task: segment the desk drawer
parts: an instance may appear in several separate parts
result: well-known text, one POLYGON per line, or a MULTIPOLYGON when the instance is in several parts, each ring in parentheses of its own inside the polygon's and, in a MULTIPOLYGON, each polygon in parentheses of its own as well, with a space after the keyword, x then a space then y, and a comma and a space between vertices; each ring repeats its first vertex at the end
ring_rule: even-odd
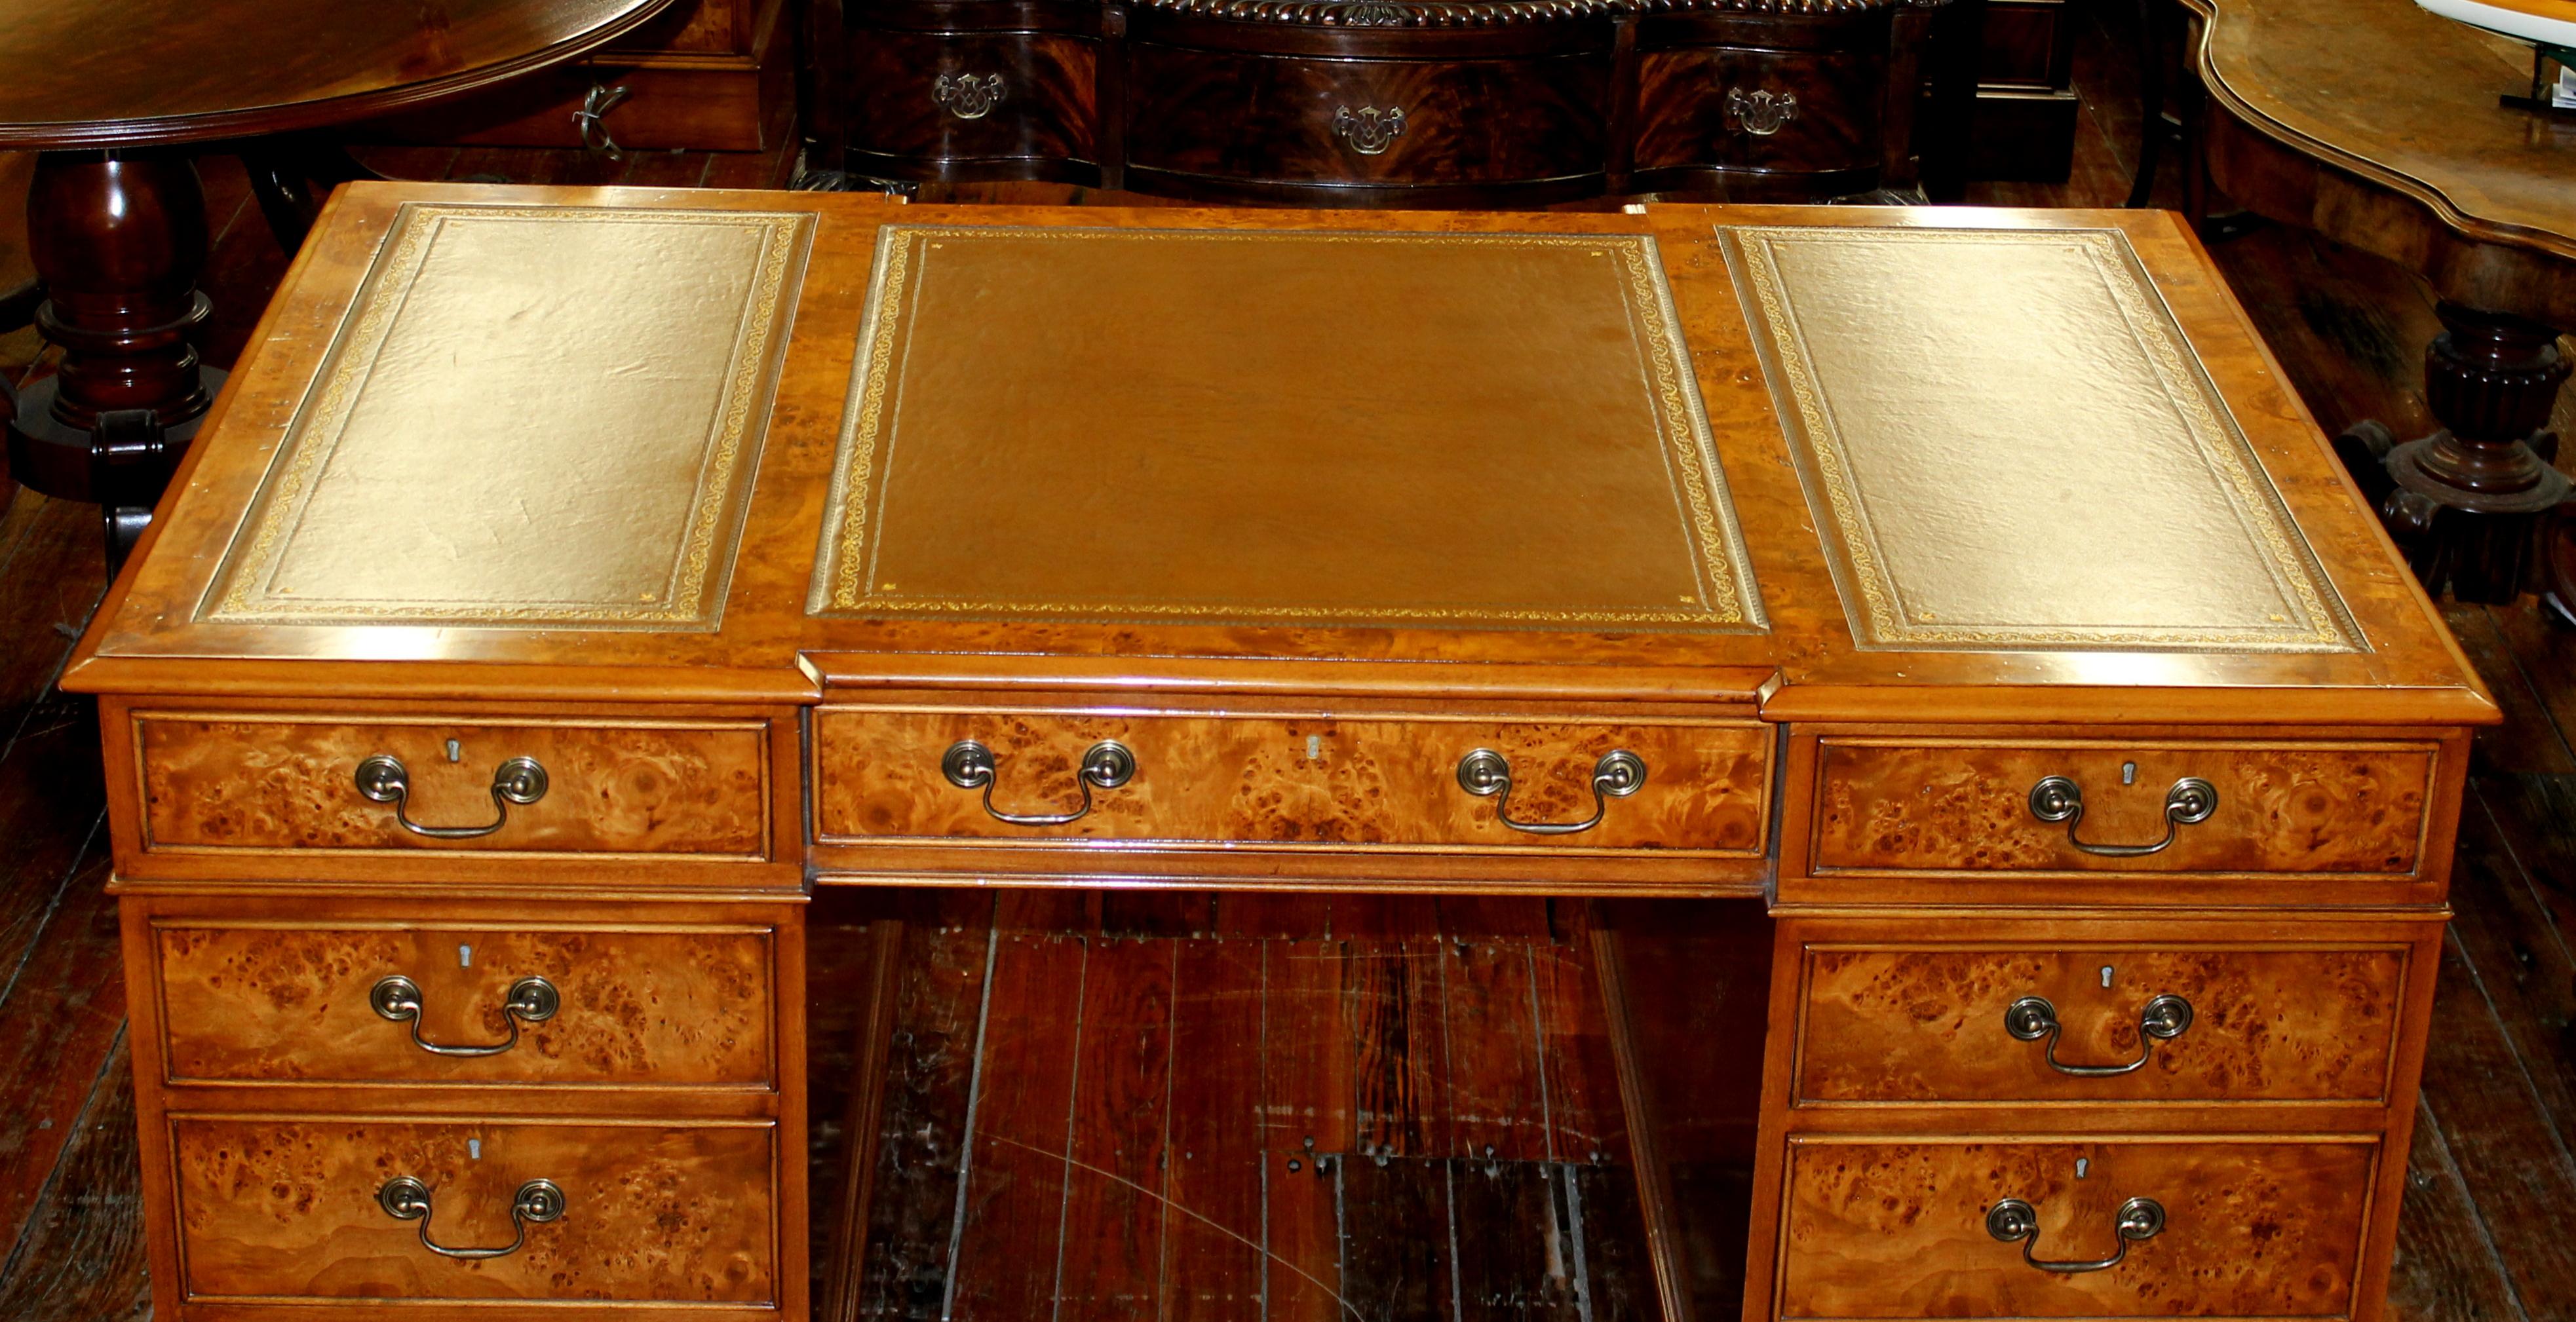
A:
POLYGON ((779 1297, 774 1127, 765 1122, 675 1124, 541 1123, 183 1115, 169 1120, 185 1291, 192 1302, 394 1299, 407 1303, 500 1300, 773 1305, 779 1297), (398 1220, 380 1199, 388 1183, 415 1180, 430 1215, 398 1220), (541 1179, 559 1192, 560 1216, 514 1218, 513 1207, 541 1179), (501 1249, 524 1231, 517 1250, 476 1262, 442 1256, 422 1244, 423 1236, 446 1248, 501 1249))
POLYGON ((2025 1142, 1792 1140, 1778 1290, 1779 1316, 1791 1318, 2064 1317, 2192 1316, 2341 1318, 2350 1311, 2378 1145, 2362 1139, 2308 1140, 2201 1136, 2169 1140, 2065 1140, 2025 1142), (2162 1223, 2151 1236, 2124 1240, 2115 1227, 2133 1198, 2154 1202, 2162 1223), (1988 1228, 1999 1203, 2021 1202, 2036 1237, 2005 1240, 1988 1228), (2069 1263, 2109 1259, 2126 1248, 2118 1265, 2081 1273, 2045 1270, 2026 1261, 2069 1263))
POLYGON ((137 711, 133 721, 145 850, 154 852, 457 851, 592 856, 764 858, 768 848, 768 726, 762 721, 541 721, 137 711))
POLYGON ((1818 746, 1811 847, 1813 871, 2148 874, 2185 873, 2413 876, 2421 864, 2438 747, 2428 743, 2014 741, 1827 737, 1818 746))
POLYGON ((825 708, 814 719, 815 829, 825 843, 1102 840, 1343 850, 1624 851, 1757 856, 1764 850, 1771 733, 1757 722, 1559 723, 1400 717, 1364 720, 1223 715, 1149 716, 1072 713, 825 708), (1462 788, 1461 762, 1480 749, 1510 777, 1508 789, 1479 797, 1462 788), (1112 786, 1106 773, 1087 788, 1079 769, 1105 744, 1124 750, 1133 770, 1112 786), (950 761, 966 743, 981 748, 991 779, 950 777, 950 761), (1590 828, 1545 834, 1504 825, 1497 809, 1527 826, 1573 827, 1596 817, 1590 828), (1014 825, 995 814, 1064 820, 1014 825))
POLYGON ((774 931, 760 926, 670 928, 361 923, 324 926, 172 918, 155 921, 152 931, 169 1081, 176 1083, 584 1084, 629 1087, 765 1087, 772 1081, 774 931))
POLYGON ((1799 1104, 2150 1101, 2377 1101, 2389 1087, 2410 951, 2402 944, 2284 947, 2175 941, 2151 945, 1808 945, 1804 947, 1796 1073, 1799 1104))

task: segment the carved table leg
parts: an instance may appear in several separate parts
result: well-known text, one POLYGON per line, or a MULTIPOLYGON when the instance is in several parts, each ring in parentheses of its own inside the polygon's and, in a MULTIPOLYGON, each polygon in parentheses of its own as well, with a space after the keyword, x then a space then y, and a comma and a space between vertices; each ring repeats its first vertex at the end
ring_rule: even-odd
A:
POLYGON ((2443 429, 2400 445, 2379 423, 2359 423, 2338 439, 2338 450, 2429 591, 2465 602, 2510 603, 2568 557, 2555 553, 2563 506, 2571 495, 2571 481, 2552 466, 2558 438, 2546 429, 2559 388, 2571 372, 2553 330, 2532 321, 2445 302, 2437 310, 2445 328, 2426 352, 2427 404, 2443 429))
MULTIPOLYGON (((222 374, 202 367, 190 337, 208 315, 209 303, 195 286, 209 249, 204 199, 192 159, 174 151, 111 150, 45 153, 38 160, 28 202, 30 254, 46 295, 34 318, 44 337, 64 350, 58 373, 21 391, 6 440, 11 471, 20 482, 49 496, 94 501, 102 494, 93 487, 94 448, 102 414, 148 413, 150 418, 119 418, 110 430, 128 434, 156 427, 175 451, 192 435, 222 374)), ((113 492, 119 505, 159 493, 157 485, 149 493, 113 492)))

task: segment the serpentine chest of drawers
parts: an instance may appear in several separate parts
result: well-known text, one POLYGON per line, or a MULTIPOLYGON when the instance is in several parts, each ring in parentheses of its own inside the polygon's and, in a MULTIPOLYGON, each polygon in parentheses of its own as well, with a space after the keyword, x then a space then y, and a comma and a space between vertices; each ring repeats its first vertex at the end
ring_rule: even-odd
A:
POLYGON ((1601 194, 1684 192, 1751 201, 1821 201, 1916 183, 1912 135, 1931 0, 821 0, 817 137, 851 172, 893 180, 1045 179, 1193 198, 1321 206, 1526 206, 1601 194))
MULTIPOLYGON (((799 1318, 807 1311, 805 963, 805 901, 826 886, 1151 886, 1730 898, 1772 957, 1765 1045, 1721 1066, 1762 1078, 1743 1308, 1759 1318, 2381 1315, 2470 729, 2495 711, 2191 238, 2164 215, 1659 206, 1613 215, 930 209, 841 195, 381 185, 343 189, 302 254, 65 683, 101 696, 158 1315, 178 1322, 332 1317, 799 1318)), ((1657 1120, 1680 1106, 1633 1050, 1622 1078, 1665 1307, 1683 1315, 1657 1120)), ((1622 1025, 1690 1008, 1640 1001, 1610 958, 1602 992, 1622 1025)))

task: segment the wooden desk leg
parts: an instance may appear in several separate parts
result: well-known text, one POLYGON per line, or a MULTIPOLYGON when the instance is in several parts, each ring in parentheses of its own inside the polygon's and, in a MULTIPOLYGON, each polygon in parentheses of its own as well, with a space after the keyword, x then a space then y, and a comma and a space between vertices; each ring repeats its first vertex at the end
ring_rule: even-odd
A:
POLYGON ((209 251, 205 204, 193 159, 182 151, 112 149, 45 153, 38 158, 28 202, 30 255, 47 297, 33 312, 40 333, 64 352, 58 372, 19 393, 6 444, 12 473, 20 483, 50 496, 93 501, 93 435, 102 414, 147 410, 172 445, 184 445, 207 410, 221 373, 202 368, 190 338, 209 313, 208 299, 195 286, 209 251))
POLYGON ((866 1008, 860 1019, 844 1133, 844 1168, 824 1292, 816 1322, 856 1322, 860 1315, 866 1243, 878 1152, 878 1137, 891 1038, 896 1018, 904 923, 882 919, 868 928, 871 967, 866 1008))
POLYGON ((2429 591, 2465 602, 2510 603, 2568 559, 2556 553, 2557 511, 2571 499, 2571 481, 2551 466, 2558 440, 2547 428, 2559 389, 2571 373, 2554 329, 2519 317, 2444 302, 2436 309, 2445 327, 2426 352, 2426 400, 2442 430, 2398 445, 2386 427, 2374 422, 2359 423, 2337 439, 2338 450, 2429 591))
POLYGON ((1597 914, 1591 923, 1594 961, 1629 1138, 1630 1153, 1646 1223, 1649 1255, 1663 1322, 1692 1322, 1693 1315, 1679 1219, 1673 1196, 1670 1170, 1662 1156, 1660 1128, 1646 1083, 1635 1031, 1620 938, 1597 914))

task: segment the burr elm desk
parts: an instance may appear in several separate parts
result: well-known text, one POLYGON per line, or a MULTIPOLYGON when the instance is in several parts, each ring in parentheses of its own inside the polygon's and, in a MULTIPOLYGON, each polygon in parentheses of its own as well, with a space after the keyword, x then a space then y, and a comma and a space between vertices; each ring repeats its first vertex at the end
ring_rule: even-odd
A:
MULTIPOLYGON (((803 903, 816 886, 1106 885, 1762 898, 1773 959, 1762 1086, 1743 1308, 1759 1318, 2381 1316, 2470 730, 2495 710, 2194 242, 2165 215, 1654 206, 1633 214, 1440 215, 910 208, 858 196, 374 185, 344 188, 315 231, 65 682, 101 697, 159 1316, 180 1322, 347 1317, 796 1318, 807 1311, 803 985, 803 903)), ((1622 1076, 1665 1310, 1687 1314, 1658 1122, 1689 1106, 1631 1049, 1622 1076)), ((1626 980, 1612 934, 1603 995, 1616 1017, 1653 1020, 1626 980)))

